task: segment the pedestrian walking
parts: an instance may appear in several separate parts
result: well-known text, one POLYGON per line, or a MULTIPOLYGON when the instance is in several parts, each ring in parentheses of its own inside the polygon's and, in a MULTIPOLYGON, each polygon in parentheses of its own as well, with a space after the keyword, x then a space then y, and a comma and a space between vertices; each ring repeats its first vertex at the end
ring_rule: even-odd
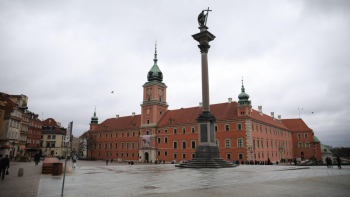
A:
POLYGON ((113 159, 111 159, 111 163, 113 163, 113 159))
POLYGON ((331 167, 329 166, 330 162, 329 161, 329 157, 328 156, 325 160, 326 162, 327 168, 331 167))
POLYGON ((0 165, 1 179, 4 179, 5 175, 5 170, 7 174, 8 172, 8 168, 10 167, 9 163, 9 159, 7 154, 5 158, 2 158, 2 154, 1 156, 0 165), (7 171, 6 169, 7 167, 7 171))
POLYGON ((37 166, 40 161, 40 156, 39 152, 35 152, 37 153, 34 155, 35 166, 36 164, 37 166))
POLYGON ((108 164, 108 160, 106 158, 106 167, 108 164))
POLYGON ((74 170, 76 166, 77 156, 75 154, 72 159, 73 164, 72 168, 74 168, 74 170))
POLYGON ((337 159, 338 168, 341 169, 341 160, 339 156, 337 156, 337 157, 336 161, 337 159))

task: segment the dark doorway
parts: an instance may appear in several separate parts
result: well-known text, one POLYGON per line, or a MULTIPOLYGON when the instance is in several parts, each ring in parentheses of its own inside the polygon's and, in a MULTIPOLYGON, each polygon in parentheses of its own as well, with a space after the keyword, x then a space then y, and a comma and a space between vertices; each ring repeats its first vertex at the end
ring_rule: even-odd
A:
POLYGON ((305 153, 301 152, 301 159, 304 160, 304 154, 305 153))
POLYGON ((145 160, 147 164, 149 160, 149 155, 147 151, 145 154, 145 160))

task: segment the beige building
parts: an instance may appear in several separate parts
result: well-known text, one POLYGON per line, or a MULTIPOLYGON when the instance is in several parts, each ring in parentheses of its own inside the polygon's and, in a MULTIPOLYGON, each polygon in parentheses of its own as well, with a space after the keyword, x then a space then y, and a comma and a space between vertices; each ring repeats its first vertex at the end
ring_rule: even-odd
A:
POLYGON ((53 118, 47 118, 43 123, 43 128, 41 138, 41 148, 43 156, 48 156, 48 155, 57 157, 66 156, 67 148, 67 144, 68 146, 68 152, 70 153, 71 149, 70 148, 70 143, 65 143, 66 128, 62 127, 60 123, 56 122, 53 118))
POLYGON ((8 99, 15 103, 18 111, 18 116, 20 119, 18 127, 18 131, 19 133, 18 135, 17 150, 20 155, 24 155, 26 151, 27 145, 26 146, 29 125, 29 121, 30 117, 27 113, 28 106, 27 108, 28 101, 28 97, 26 95, 20 94, 22 95, 7 95, 8 99))

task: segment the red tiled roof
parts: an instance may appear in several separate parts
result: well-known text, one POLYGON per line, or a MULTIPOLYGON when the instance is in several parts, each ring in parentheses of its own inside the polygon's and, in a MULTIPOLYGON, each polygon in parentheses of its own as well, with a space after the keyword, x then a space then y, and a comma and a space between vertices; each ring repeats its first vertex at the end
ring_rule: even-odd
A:
POLYGON ((43 122, 43 126, 55 126, 56 128, 55 132, 56 131, 62 131, 56 121, 52 118, 49 118, 44 121, 43 122))
POLYGON ((130 116, 115 118, 111 118, 104 121, 98 125, 98 126, 94 131, 112 130, 127 129, 135 129, 140 127, 141 121, 141 115, 135 115, 133 116, 134 117, 130 116), (107 126, 105 130, 104 125, 106 125, 107 126), (132 125, 130 124, 133 123, 132 125))
POLYGON ((44 121, 43 122, 43 126, 54 126, 59 127, 56 121, 52 118, 49 118, 44 121))
POLYGON ((5 116, 9 115, 13 110, 13 105, 9 104, 11 103, 6 103, 5 106, 5 116))
POLYGON ((282 123, 288 127, 291 131, 311 131, 313 130, 309 128, 302 119, 282 119, 282 123))
POLYGON ((278 120, 279 119, 272 120, 271 116, 269 116, 263 113, 263 116, 260 115, 259 112, 253 109, 253 112, 251 114, 251 118, 271 125, 285 129, 289 130, 288 129, 288 127, 287 127, 282 123, 284 123, 283 120, 281 124, 278 120))
POLYGON ((79 138, 87 137, 89 132, 92 130, 87 130, 89 131, 84 132, 79 138))
MULTIPOLYGON (((181 124, 197 123, 196 119, 201 112, 202 114, 202 108, 200 107, 191 107, 193 108, 188 108, 173 110, 168 110, 164 115, 160 121, 159 120, 158 126, 174 125, 181 124), (172 119, 172 123, 169 122, 170 117, 172 119)), ((214 115, 217 120, 226 120, 238 118, 236 105, 239 104, 236 102, 232 102, 231 104, 227 103, 223 103, 210 105, 210 112, 214 115)))
POLYGON ((16 105, 14 102, 7 98, 8 96, 7 94, 1 93, 2 97, 5 102, 5 116, 10 114, 13 110, 14 107, 17 107, 17 103, 16 105))

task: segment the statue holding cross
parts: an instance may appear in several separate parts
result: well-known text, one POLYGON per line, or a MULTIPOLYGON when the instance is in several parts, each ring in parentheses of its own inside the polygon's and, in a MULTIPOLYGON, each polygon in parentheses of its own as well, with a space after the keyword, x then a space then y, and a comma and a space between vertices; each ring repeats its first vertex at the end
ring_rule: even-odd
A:
POLYGON ((200 26, 200 27, 205 26, 206 26, 208 15, 209 11, 213 11, 211 10, 209 10, 209 6, 207 10, 201 10, 203 11, 199 14, 198 18, 198 22, 200 26), (205 15, 204 11, 208 11, 207 12, 205 15))

